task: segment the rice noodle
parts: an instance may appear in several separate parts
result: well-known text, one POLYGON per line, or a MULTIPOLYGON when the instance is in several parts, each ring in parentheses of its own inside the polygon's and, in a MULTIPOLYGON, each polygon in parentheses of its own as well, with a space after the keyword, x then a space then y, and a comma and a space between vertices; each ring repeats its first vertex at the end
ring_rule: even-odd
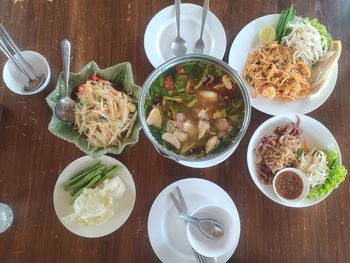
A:
POLYGON ((311 188, 316 187, 315 186, 324 184, 325 180, 328 178, 329 170, 328 166, 327 165, 327 158, 326 154, 322 151, 318 151, 314 150, 307 153, 302 153, 302 154, 299 159, 299 163, 297 167, 299 169, 305 173, 308 177, 310 185, 311 188))
POLYGON ((282 38, 281 43, 289 47, 297 49, 294 55, 294 61, 300 58, 307 64, 310 69, 314 63, 323 58, 327 52, 326 45, 327 47, 327 39, 319 33, 315 27, 311 25, 310 21, 307 19, 301 22, 293 22, 289 23, 287 29, 291 30, 291 33, 282 38))

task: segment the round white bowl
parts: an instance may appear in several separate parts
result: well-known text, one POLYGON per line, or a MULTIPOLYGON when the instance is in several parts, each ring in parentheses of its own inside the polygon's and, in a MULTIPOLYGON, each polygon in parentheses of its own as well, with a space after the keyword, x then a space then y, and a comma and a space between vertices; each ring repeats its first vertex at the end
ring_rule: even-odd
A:
MULTIPOLYGON (((22 55, 38 74, 43 73, 46 77, 45 81, 40 88, 32 92, 28 92, 24 91, 23 87, 28 84, 28 81, 23 75, 17 68, 11 59, 7 61, 3 69, 3 77, 5 84, 9 89, 15 93, 22 95, 31 95, 36 94, 40 92, 46 88, 50 80, 51 74, 50 68, 48 63, 44 57, 40 54, 36 52, 32 51, 21 51, 22 55)), ((31 77, 36 78, 31 74, 29 70, 28 72, 31 77)))
POLYGON ((221 238, 216 240, 212 240, 206 237, 199 231, 197 227, 188 222, 186 231, 189 242, 194 249, 199 253, 207 257, 218 257, 227 253, 232 247, 236 241, 236 232, 239 230, 235 224, 234 219, 226 210, 222 208, 217 206, 210 205, 208 206, 203 206, 199 208, 193 212, 192 216, 199 218, 211 218, 216 220, 222 224, 224 228, 224 234, 221 238))
POLYGON ((306 198, 309 191, 309 183, 308 179, 304 173, 298 169, 290 167, 289 168, 285 168, 280 170, 274 177, 273 182, 273 188, 275 193, 279 198, 288 203, 297 203, 302 201, 306 198), (296 174, 301 178, 303 185, 303 190, 301 194, 301 195, 294 199, 287 199, 281 196, 278 192, 276 188, 276 181, 279 176, 285 172, 292 172, 296 174))

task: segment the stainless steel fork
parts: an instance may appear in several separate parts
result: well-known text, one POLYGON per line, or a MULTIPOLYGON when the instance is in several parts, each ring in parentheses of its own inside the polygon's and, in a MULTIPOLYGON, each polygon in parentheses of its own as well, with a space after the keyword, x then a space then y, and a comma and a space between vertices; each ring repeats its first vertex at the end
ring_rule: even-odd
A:
POLYGON ((13 61, 18 70, 28 79, 28 86, 24 85, 24 90, 30 92, 34 91, 39 88, 45 82, 46 78, 45 74, 38 74, 34 69, 27 61, 23 56, 18 48, 2 24, 0 24, 0 49, 9 59, 13 61), (27 70, 35 77, 33 79, 27 71, 27 70))
POLYGON ((202 38, 203 33, 205 25, 209 3, 210 0, 204 0, 202 16, 201 27, 200 37, 197 41, 194 47, 194 53, 197 54, 203 54, 204 48, 204 42, 202 38))
MULTIPOLYGON (((181 191, 179 187, 177 185, 176 187, 176 191, 178 198, 178 200, 173 193, 168 194, 171 198, 173 202, 179 213, 179 214, 183 213, 184 214, 189 215, 187 206, 184 199, 181 191)), ((197 262, 204 263, 209 263, 209 262, 208 258, 200 254, 195 250, 192 248, 193 253, 196 258, 197 262)), ((187 224, 186 221, 185 224, 187 224)))

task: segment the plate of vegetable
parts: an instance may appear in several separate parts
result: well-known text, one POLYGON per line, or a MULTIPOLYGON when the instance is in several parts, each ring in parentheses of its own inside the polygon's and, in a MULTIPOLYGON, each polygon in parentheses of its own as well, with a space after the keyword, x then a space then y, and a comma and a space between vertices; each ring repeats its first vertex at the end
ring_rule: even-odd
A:
POLYGON ((239 33, 232 44, 229 56, 229 65, 236 69, 247 85, 252 106, 258 110, 271 115, 294 113, 305 114, 314 110, 324 103, 333 91, 337 78, 338 69, 337 62, 341 53, 342 46, 340 40, 333 40, 326 26, 322 24, 316 19, 303 18, 296 16, 296 11, 293 6, 280 14, 267 15, 256 19, 244 27, 239 33))
POLYGON ((273 117, 262 123, 254 133, 249 143, 247 151, 247 162, 249 171, 252 178, 257 187, 268 197, 272 200, 282 205, 293 207, 307 207, 318 203, 324 199, 345 180, 347 173, 346 168, 342 165, 340 149, 335 139, 329 130, 322 124, 313 118, 303 115, 290 115, 286 114, 273 117), (296 169, 307 177, 309 187, 306 199, 297 202, 288 202, 288 200, 282 199, 275 193, 273 185, 274 178, 281 171, 288 168, 296 169))
POLYGON ((100 237, 112 233, 123 225, 130 215, 135 204, 136 192, 134 182, 132 176, 126 167, 120 161, 108 156, 102 156, 99 160, 88 156, 84 156, 70 163, 61 173, 55 185, 53 197, 55 211, 61 223, 70 231, 77 235, 90 238, 100 237))

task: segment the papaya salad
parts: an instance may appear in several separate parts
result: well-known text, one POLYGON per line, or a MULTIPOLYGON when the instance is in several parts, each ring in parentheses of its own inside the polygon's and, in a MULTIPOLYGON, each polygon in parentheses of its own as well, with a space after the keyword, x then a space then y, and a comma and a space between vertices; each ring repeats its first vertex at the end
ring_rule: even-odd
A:
POLYGON ((128 95, 121 91, 116 90, 109 81, 100 78, 95 75, 93 75, 86 83, 79 86, 77 95, 78 97, 75 112, 75 122, 76 128, 80 134, 85 135, 90 145, 103 148, 114 145, 120 147, 122 139, 126 139, 130 136, 134 124, 137 119, 136 99, 128 95))
POLYGON ((263 27, 259 35, 260 39, 263 44, 255 51, 250 54, 247 60, 244 72, 244 78, 254 89, 252 96, 254 98, 260 94, 266 98, 273 100, 279 100, 283 101, 294 100, 304 97, 319 90, 339 57, 341 52, 341 41, 333 41, 326 27, 316 19, 300 18, 295 16, 295 10, 293 5, 286 11, 281 13, 278 23, 276 28, 270 27, 263 27))
POLYGON ((292 167, 301 171, 307 176, 310 187, 307 198, 312 199, 321 198, 329 193, 340 185, 344 181, 347 174, 347 170, 340 162, 338 152, 333 149, 321 149, 316 146, 308 147, 308 142, 302 140, 302 131, 300 127, 300 120, 294 123, 290 123, 276 128, 273 133, 262 138, 254 150, 256 155, 256 167, 259 180, 263 185, 271 185, 276 174, 281 170, 288 167, 292 167))

